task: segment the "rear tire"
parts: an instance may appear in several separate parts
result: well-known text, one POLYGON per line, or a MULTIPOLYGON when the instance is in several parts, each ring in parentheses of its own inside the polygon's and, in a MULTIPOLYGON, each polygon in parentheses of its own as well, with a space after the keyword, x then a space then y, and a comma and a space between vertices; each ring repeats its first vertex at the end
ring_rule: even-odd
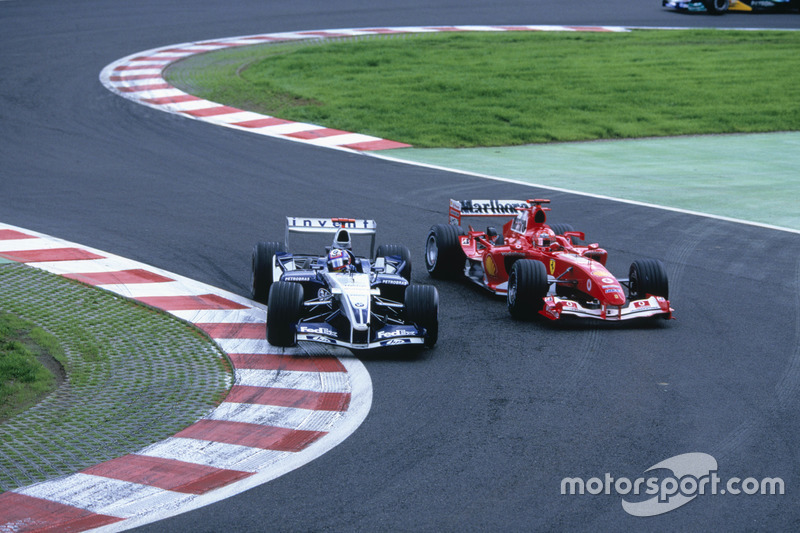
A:
POLYGON ((394 244, 385 244, 379 246, 377 250, 376 257, 399 256, 405 261, 406 265, 404 269, 399 274, 409 282, 411 278, 412 266, 411 255, 409 250, 406 246, 394 244))
POLYGON ((425 254, 425 261, 427 270, 432 277, 442 279, 451 279, 457 277, 465 266, 466 257, 459 243, 459 237, 464 235, 464 230, 459 226, 451 224, 437 224, 431 228, 426 241, 425 254))
POLYGON ((266 304, 270 289, 273 282, 273 256, 279 252, 285 252, 285 247, 283 243, 277 242, 259 242, 254 246, 252 254, 251 279, 251 293, 252 299, 259 303, 266 304))
MULTIPOLYGON (((568 223, 552 223, 548 224, 551 230, 557 235, 562 235, 567 232, 571 232, 575 230, 572 225, 568 223)), ((574 237, 569 237, 571 244, 575 245, 578 244, 578 238, 573 236, 574 237)))
POLYGON ((296 345, 296 326, 302 316, 303 304, 303 286, 298 283, 283 281, 273 283, 269 293, 267 319, 267 341, 271 344, 278 347, 288 347, 296 345))
POLYGON ((667 275, 664 266, 661 261, 654 259, 637 259, 631 265, 629 275, 629 300, 645 299, 647 294, 669 298, 669 287, 667 275))
POLYGON ((406 288, 405 295, 405 317, 407 322, 415 324, 418 327, 425 328, 425 336, 424 345, 428 347, 433 347, 436 343, 438 339, 438 305, 439 301, 438 292, 435 287, 428 285, 410 285, 406 288))
POLYGON ((527 259, 520 259, 513 263, 508 282, 507 303, 509 311, 513 318, 523 320, 535 317, 543 307, 543 301, 547 294, 549 289, 546 266, 539 261, 527 259))

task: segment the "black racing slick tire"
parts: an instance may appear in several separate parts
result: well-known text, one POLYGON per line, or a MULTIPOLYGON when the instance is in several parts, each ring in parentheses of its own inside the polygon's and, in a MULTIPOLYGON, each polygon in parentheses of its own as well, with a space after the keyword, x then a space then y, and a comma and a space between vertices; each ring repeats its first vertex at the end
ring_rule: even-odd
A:
POLYGON ((405 315, 406 321, 424 329, 424 345, 428 347, 432 347, 437 343, 439 326, 438 315, 439 299, 438 292, 435 287, 428 285, 410 285, 406 287, 405 296, 405 315))
POLYGON ((520 259, 513 264, 509 277, 507 289, 507 306, 510 314, 514 319, 526 320, 535 317, 543 307, 544 299, 548 293, 549 287, 546 268, 544 264, 536 260, 520 259))
POLYGON ((272 286, 269 293, 266 329, 268 344, 279 347, 288 347, 296 345, 296 326, 302 317, 303 305, 303 286, 298 283, 283 281, 276 281, 272 286))
POLYGON ((277 242, 259 242, 254 246, 252 254, 251 283, 251 295, 252 299, 262 304, 266 304, 267 300, 273 280, 273 256, 279 252, 285 252, 285 247, 283 243, 277 242))
POLYGON ((426 267, 431 277, 442 279, 451 279, 457 277, 462 271, 465 265, 466 257, 459 243, 459 238, 464 234, 464 230, 459 226, 451 224, 437 224, 432 227, 426 239, 425 254, 426 267))
POLYGON ((663 263, 656 259, 638 259, 631 264, 629 274, 629 300, 645 299, 647 295, 660 296, 669 299, 669 285, 667 275, 663 263))
MULTIPOLYGON (((569 232, 575 231, 572 225, 568 223, 552 223, 548 224, 551 230, 557 235, 564 235, 564 233, 569 232)), ((570 237, 570 241, 573 245, 578 244, 578 240, 575 236, 570 237)))
POLYGON ((720 15, 724 13, 728 10, 730 4, 730 0, 704 0, 703 3, 709 13, 717 15, 720 15))
POLYGON ((408 281, 411 279, 412 263, 410 251, 406 246, 394 244, 384 244, 379 246, 376 253, 376 257, 399 256, 407 264, 399 274, 408 281))

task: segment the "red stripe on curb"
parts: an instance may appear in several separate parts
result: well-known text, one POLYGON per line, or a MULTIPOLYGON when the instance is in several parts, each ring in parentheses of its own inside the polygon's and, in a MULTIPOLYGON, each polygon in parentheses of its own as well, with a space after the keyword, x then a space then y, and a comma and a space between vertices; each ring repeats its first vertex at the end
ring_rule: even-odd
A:
POLYGON ((175 280, 143 269, 126 270, 111 272, 64 274, 63 277, 76 280, 91 285, 128 284, 170 282, 175 280))
POLYGON ((286 134, 285 136, 308 140, 310 139, 322 138, 339 135, 348 134, 351 132, 329 128, 321 128, 317 129, 309 130, 286 134))
POLYGON ((326 432, 289 429, 249 423, 211 420, 201 420, 176 434, 176 438, 190 438, 258 448, 277 451, 299 452, 327 434, 326 432))
POLYGON ((158 55, 154 56, 142 56, 131 59, 130 61, 137 62, 141 61, 160 62, 171 62, 179 60, 184 58, 186 56, 161 56, 158 55))
POLYGON ((122 71, 152 69, 160 68, 160 65, 122 65, 124 66, 119 66, 113 69, 116 72, 122 71))
POLYGON ((150 486, 172 491, 191 494, 202 494, 253 475, 251 472, 221 469, 209 466, 170 459, 131 454, 84 469, 82 473, 150 486))
POLYGON ((232 301, 215 294, 203 294, 205 295, 182 296, 157 296, 136 298, 136 300, 163 310, 171 311, 188 310, 215 310, 238 309, 247 309, 247 306, 232 301))
POLYGON ((117 82, 128 81, 150 79, 161 79, 161 76, 158 74, 138 74, 140 75, 122 76, 110 76, 108 81, 117 82))
POLYGON ((0 495, 0 530, 18 532, 22 531, 53 532, 79 532, 119 522, 122 518, 98 514, 79 508, 51 501, 12 492, 6 492, 0 495))
POLYGON ((344 412, 348 409, 351 398, 351 393, 321 392, 308 391, 293 389, 259 387, 253 386, 234 385, 226 398, 224 402, 269 405, 306 409, 311 410, 344 412))
POLYGON ((296 357, 287 355, 269 354, 244 354, 230 353, 229 356, 236 369, 275 370, 319 372, 347 372, 341 361, 334 357, 296 357))
POLYGON ((375 151, 380 150, 411 147, 411 145, 394 141, 380 139, 382 140, 368 141, 343 145, 341 146, 355 150, 368 151, 375 151))
POLYGON ((265 323, 239 323, 195 323, 194 325, 207 333, 213 338, 218 339, 265 339, 266 335, 265 323))
POLYGON ((54 261, 86 260, 97 259, 102 259, 105 257, 77 248, 57 248, 52 249, 17 251, 0 252, 0 256, 4 257, 13 261, 24 263, 54 261))
POLYGON ((311 36, 319 36, 328 38, 333 37, 351 37, 353 34, 336 32, 320 31, 305 31, 303 32, 298 32, 298 35, 311 36))
POLYGON ((243 110, 227 106, 216 106, 212 107, 203 109, 191 110, 184 111, 184 113, 195 116, 202 117, 216 116, 226 114, 237 113, 243 110))
POLYGON ((291 40, 283 37, 263 36, 251 36, 249 37, 245 37, 241 40, 246 40, 267 41, 284 41, 291 40))
POLYGON ((0 240, 15 240, 24 239, 37 238, 15 230, 6 229, 2 229, 0 232, 0 240))
POLYGON ((192 95, 184 94, 186 95, 181 95, 170 97, 147 99, 143 99, 142 101, 153 104, 158 105, 164 105, 176 103, 183 103, 193 101, 198 101, 202 99, 192 95))
POLYGON ((291 121, 272 117, 263 118, 235 123, 233 125, 250 128, 258 128, 279 125, 293 123, 291 121))

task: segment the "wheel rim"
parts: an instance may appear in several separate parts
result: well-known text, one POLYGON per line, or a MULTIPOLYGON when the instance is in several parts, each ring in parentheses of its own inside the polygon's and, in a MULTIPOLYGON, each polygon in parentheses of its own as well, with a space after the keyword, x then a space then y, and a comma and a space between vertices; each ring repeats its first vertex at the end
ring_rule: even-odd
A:
POLYGON ((435 236, 434 235, 430 235, 427 241, 426 246, 426 261, 427 265, 431 268, 435 266, 438 259, 438 248, 435 236))
POLYGON ((507 292, 507 296, 509 306, 514 306, 516 300, 517 292, 516 281, 516 277, 513 272, 509 278, 507 292))

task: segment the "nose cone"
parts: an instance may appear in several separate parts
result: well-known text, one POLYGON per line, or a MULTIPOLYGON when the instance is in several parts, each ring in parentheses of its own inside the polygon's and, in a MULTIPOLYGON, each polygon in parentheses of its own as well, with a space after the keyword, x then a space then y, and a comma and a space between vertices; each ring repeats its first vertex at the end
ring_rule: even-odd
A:
POLYGON ((609 305, 620 306, 624 305, 626 303, 626 299, 624 294, 620 288, 620 292, 614 292, 606 294, 606 301, 609 305))
POLYGON ((625 293, 621 285, 611 274, 603 276, 597 276, 593 279, 596 289, 594 293, 600 301, 609 305, 618 306, 623 306, 626 302, 626 298, 625 293))

